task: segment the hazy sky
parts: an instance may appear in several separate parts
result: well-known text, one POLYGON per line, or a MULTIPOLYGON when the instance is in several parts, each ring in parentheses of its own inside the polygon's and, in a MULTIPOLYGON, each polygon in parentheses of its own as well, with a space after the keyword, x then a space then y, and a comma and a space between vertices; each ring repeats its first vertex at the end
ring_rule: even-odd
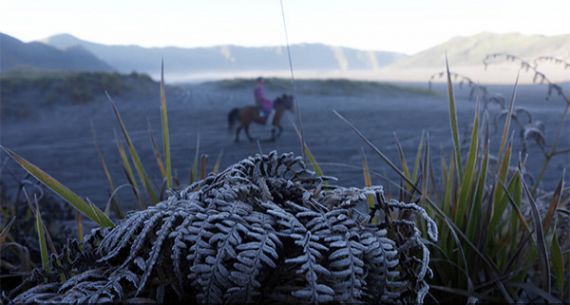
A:
MULTIPOLYGON (((107 0, 89 1, 67 0, 0 0, 0 31, 26 41, 43 38, 58 33, 70 33, 84 39, 108 44, 137 44, 145 46, 182 46, 186 47, 234 44, 250 46, 273 45, 282 45, 285 41, 279 0, 174 0, 158 1, 136 0, 107 0)), ((357 0, 284 0, 290 42, 316 42, 367 49, 400 51, 411 54, 440 43, 454 36, 475 34, 483 31, 554 35, 570 33, 570 0, 357 0)))

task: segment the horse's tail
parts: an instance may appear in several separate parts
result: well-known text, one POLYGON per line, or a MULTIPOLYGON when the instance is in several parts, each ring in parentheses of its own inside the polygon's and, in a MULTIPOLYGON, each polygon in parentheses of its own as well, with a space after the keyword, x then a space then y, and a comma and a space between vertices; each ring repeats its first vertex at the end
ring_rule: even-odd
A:
POLYGON ((236 121, 237 120, 239 119, 239 109, 237 108, 233 108, 228 114, 228 131, 232 131, 236 121))

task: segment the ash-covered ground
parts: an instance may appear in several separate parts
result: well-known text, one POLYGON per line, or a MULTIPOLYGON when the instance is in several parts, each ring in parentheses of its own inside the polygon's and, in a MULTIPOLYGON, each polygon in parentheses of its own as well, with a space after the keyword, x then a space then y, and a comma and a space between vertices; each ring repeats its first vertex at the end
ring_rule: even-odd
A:
MULTIPOLYGON (((394 132, 398 136, 409 162, 413 162, 420 137, 424 129, 429 135, 431 154, 437 175, 442 154, 448 157, 451 150, 451 142, 447 95, 444 86, 436 85, 433 93, 427 92, 427 84, 356 84, 345 81, 298 81, 295 97, 299 103, 306 142, 327 175, 339 177, 339 185, 363 186, 361 147, 364 147, 373 175, 373 183, 384 185, 388 191, 396 191, 398 179, 385 163, 343 122, 331 111, 335 109, 356 125, 373 143, 384 151, 394 162, 398 163, 394 132)), ((89 104, 39 107, 25 117, 10 117, 1 121, 1 143, 40 167, 80 195, 87 197, 102 207, 108 199, 109 191, 93 142, 90 121, 94 125, 98 142, 117 185, 127 183, 121 167, 114 138, 114 130, 121 134, 110 103, 104 99, 96 99, 89 104)), ((283 121, 284 132, 276 142, 249 143, 243 134, 241 143, 234 143, 234 132, 228 132, 227 115, 231 108, 253 104, 253 81, 223 81, 171 86, 167 92, 173 168, 182 182, 187 181, 193 163, 198 136, 200 153, 209 154, 208 169, 212 167, 219 153, 223 150, 222 168, 260 151, 300 152, 299 140, 292 126, 296 114, 287 113, 283 121)), ((161 148, 160 102, 157 88, 155 95, 130 95, 126 98, 117 97, 116 101, 129 131, 148 172, 159 185, 160 177, 149 139, 149 125, 161 148)), ((545 102, 546 87, 538 85, 520 85, 515 106, 527 109, 535 119, 545 123, 547 145, 555 138, 565 102, 556 96, 545 102)), ((467 100, 468 90, 456 88, 457 106, 462 139, 468 140, 466 131, 472 122, 475 102, 467 100)), ((569 154, 553 158, 542 185, 546 190, 552 190, 566 168, 570 166, 569 154)), ((6 162, 2 174, 2 181, 8 190, 15 188, 24 172, 2 153, 2 161, 6 162)), ((526 167, 530 173, 536 174, 543 162, 543 156, 538 147, 532 143, 526 167)), ((286 93, 293 94, 286 82, 281 82, 267 88, 267 96, 274 97, 286 93)), ((257 125, 252 127, 252 135, 262 140, 270 136, 269 127, 257 125)), ((502 93, 508 102, 513 86, 489 86, 491 92, 502 93)), ((127 188, 121 191, 126 208, 136 208, 127 188)), ((568 147, 570 126, 567 121, 562 130, 563 148, 568 147)), ((490 105, 492 117, 499 112, 499 107, 490 105)), ((495 151, 499 144, 496 138, 491 144, 495 151)), ((515 144, 519 145, 518 130, 514 134, 515 144)))

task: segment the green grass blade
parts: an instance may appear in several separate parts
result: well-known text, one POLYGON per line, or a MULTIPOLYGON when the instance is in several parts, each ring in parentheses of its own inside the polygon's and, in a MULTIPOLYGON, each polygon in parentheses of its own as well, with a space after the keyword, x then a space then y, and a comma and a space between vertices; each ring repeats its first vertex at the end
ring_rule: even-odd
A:
POLYGON ((162 176, 164 180, 167 180, 167 175, 165 166, 159 149, 154 136, 152 130, 150 123, 151 122, 147 120, 148 130, 149 139, 150 141, 152 150, 154 154, 157 165, 161 174, 161 178, 162 176))
POLYGON ((556 232, 554 229, 554 234, 552 235, 551 248, 551 257, 552 265, 554 272, 555 280, 557 289, 560 296, 563 298, 565 281, 567 280, 564 274, 564 264, 563 257, 556 232))
POLYGON ((115 139, 117 147, 121 161, 122 167, 126 177, 129 183, 132 187, 135 197, 141 209, 145 209, 147 206, 143 201, 140 195, 140 193, 136 179, 125 150, 123 146, 116 133, 115 134, 115 139))
POLYGON ((498 157, 498 161, 500 162, 504 148, 508 139, 508 135, 510 127, 510 123, 512 118, 514 108, 514 104, 516 99, 517 94, 518 84, 520 74, 520 70, 518 71, 516 79, 511 98, 509 105, 509 110, 507 115, 505 121, 503 128, 499 150, 497 157, 498 157))
MULTIPOLYGON (((362 160, 363 175, 364 179, 364 183, 366 187, 371 187, 372 183, 368 162, 363 148, 361 148, 362 160)), ((369 211, 372 211, 374 209, 375 201, 374 196, 369 194, 368 196, 367 194, 367 200, 369 208, 369 211)), ((372 218, 371 222, 376 224, 376 219, 372 218)))
POLYGON ((460 173, 462 173, 461 157, 460 144, 459 131, 455 101, 453 88, 447 55, 445 61, 446 67, 447 83, 448 91, 449 109, 449 113, 451 128, 453 143, 454 150, 455 154, 455 160, 454 160, 457 171, 457 175, 460 182, 461 182, 461 178, 460 173))
POLYGON ((431 162, 430 153, 429 147, 430 149, 429 133, 426 133, 426 142, 423 154, 422 166, 421 171, 421 191, 422 189, 421 196, 421 200, 423 201, 427 195, 428 194, 429 180, 429 174, 431 162))
MULTIPOLYGON (((403 149, 401 144, 400 146, 400 139, 398 139, 398 135, 394 131, 394 138, 396 141, 396 148, 400 157, 400 164, 402 168, 402 171, 409 179, 410 175, 410 169, 408 166, 408 161, 406 160, 406 156, 403 149)), ((400 191, 399 200, 408 202, 413 200, 413 194, 409 193, 412 189, 411 185, 405 184, 400 178, 400 191)))
POLYGON ((84 231, 83 225, 82 214, 78 212, 76 212, 76 223, 78 239, 81 243, 83 241, 84 231))
POLYGON ((544 283, 544 287, 550 294, 551 284, 551 272, 550 265, 547 253, 545 236, 542 227, 542 222, 540 218, 540 214, 538 208, 534 199, 531 193, 526 185, 523 180, 522 184, 525 192, 528 198, 531 208, 531 214, 533 221, 535 229, 537 246, 537 250, 539 255, 539 265, 541 266, 544 283))
POLYGON ((208 156, 207 154, 203 154, 202 156, 201 154, 200 160, 199 179, 204 179, 206 175, 206 168, 207 164, 208 156))
POLYGON ((471 142, 466 164, 463 172, 460 173, 462 176, 459 192, 459 199, 457 202, 457 206, 454 217, 456 223, 460 228, 464 228, 464 220, 470 216, 464 214, 472 204, 473 186, 473 179, 475 176, 476 162, 478 153, 479 115, 479 105, 476 106, 475 114, 471 136, 471 142))
MULTIPOLYGON (((113 180, 104 157, 99 146, 93 121, 90 121, 91 129, 93 140, 94 145, 98 156, 101 167, 103 171, 108 184, 110 193, 115 189, 114 181, 113 180)), ((120 203, 117 199, 113 199, 112 204, 113 210, 120 219, 124 218, 124 213, 120 207, 120 203)))
MULTIPOLYGON (((507 191, 505 191, 505 194, 512 194, 513 199, 515 199, 511 201, 509 197, 507 202, 511 202, 511 205, 515 205, 518 207, 522 207, 522 197, 523 193, 522 188, 522 180, 523 178, 521 172, 517 170, 514 174, 512 178, 507 191)), ((509 233, 514 236, 517 236, 520 231, 519 224, 521 222, 518 216, 514 213, 510 213, 511 215, 511 228, 509 233)), ((517 238, 511 238, 511 249, 514 249, 516 246, 516 242, 517 238)))
POLYGON ((322 170, 316 159, 309 148, 305 141, 301 139, 302 135, 301 133, 295 124, 293 124, 294 129, 296 132, 298 136, 300 141, 302 142, 304 146, 304 151, 303 153, 306 161, 308 158, 308 160, 313 168, 314 171, 317 176, 321 177, 324 175, 322 170))
MULTIPOLYGON (((526 244, 530 241, 532 241, 532 232, 530 227, 527 222, 525 217, 519 207, 522 194, 518 194, 512 195, 510 190, 504 183, 500 183, 500 185, 503 189, 513 211, 512 216, 518 218, 518 220, 523 226, 525 230, 522 235, 519 235, 519 228, 515 231, 511 228, 509 240, 511 238, 511 251, 507 251, 506 249, 502 249, 506 255, 498 256, 506 263, 506 267, 503 269, 505 273, 510 273, 511 267, 516 267, 515 262, 521 258, 522 251, 526 248, 526 244), (506 257, 511 254, 510 258, 506 257), (518 241, 518 247, 516 244, 518 241)), ((531 254, 527 254, 524 260, 528 262, 533 260, 531 255, 535 255, 532 252, 531 254)), ((519 179, 518 183, 522 185, 519 179)))
POLYGON ((130 184, 136 189, 138 190, 138 185, 137 185, 135 177, 127 155, 125 150, 122 144, 118 138, 116 136, 116 141, 117 147, 124 171, 130 184))
POLYGON ((221 164, 222 159, 224 154, 224 150, 222 148, 219 153, 213 168, 212 171, 213 174, 217 174, 219 171, 221 164))
POLYGON ((38 237, 38 240, 42 265, 42 267, 45 271, 49 271, 49 256, 47 244, 45 231, 43 222, 39 208, 36 204, 35 211, 35 226, 38 237))
MULTIPOLYGON (((431 189, 437 189, 440 177, 436 177, 436 166, 433 166, 433 157, 432 159, 431 154, 430 152, 429 163, 430 161, 429 168, 429 181, 431 189)), ((432 195, 436 202, 441 202, 441 193, 439 192, 432 192, 433 195, 432 195)), ((430 145, 428 143, 428 149, 431 151, 430 145)))
POLYGON ((164 59, 161 64, 161 79, 160 86, 161 108, 161 118, 162 126, 163 144, 164 156, 165 160, 166 174, 167 188, 171 189, 173 185, 172 184, 172 169, 171 162, 170 141, 168 121, 167 108, 165 92, 164 75, 164 59))
POLYGON ((95 222, 100 226, 105 227, 113 227, 114 225, 110 218, 102 211, 96 207, 92 208, 88 203, 61 183, 36 166, 14 152, 5 147, 0 146, 12 159, 44 185, 53 191, 59 196, 91 220, 95 222))
POLYGON ((559 205, 561 199, 562 191, 564 188, 565 169, 564 171, 563 169, 563 173, 561 178, 555 190, 550 203, 549 208, 546 214, 545 215, 543 222, 543 231, 546 233, 544 234, 549 233, 548 232, 556 210, 559 205))
POLYGON ((107 97, 112 105, 113 111, 119 124, 121 131, 127 144, 128 149, 136 171, 138 175, 140 180, 148 194, 151 201, 154 204, 158 202, 158 197, 147 175, 139 156, 135 146, 130 137, 127 129, 121 116, 117 106, 108 93, 106 92, 107 97))
POLYGON ((426 132, 422 131, 420 141, 417 150, 411 177, 411 180, 416 181, 418 178, 421 162, 421 157, 422 155, 425 138, 425 133, 426 132))
POLYGON ((406 176, 410 177, 410 173, 408 165, 404 152, 402 148, 398 137, 397 136, 396 132, 393 133, 393 134, 395 138, 396 144, 397 149, 399 154, 402 171, 406 176))
POLYGON ((454 192, 455 186, 454 188, 455 179, 454 179, 456 171, 455 170, 454 154, 453 151, 451 157, 449 161, 449 165, 445 174, 446 180, 444 180, 445 186, 444 184, 444 188, 443 207, 442 205, 443 210, 446 215, 452 215, 452 208, 456 208, 451 206, 451 202, 454 202, 454 198, 455 194, 454 192))
POLYGON ((305 144, 305 155, 309 161, 314 170, 316 175, 320 177, 321 177, 324 175, 322 170, 316 159, 307 145, 305 141, 304 146, 305 144))
POLYGON ((476 186, 475 196, 469 213, 468 228, 467 234, 473 241, 478 228, 482 214, 483 199, 486 186, 487 169, 490 151, 489 150, 490 148, 489 141, 486 141, 484 145, 483 158, 481 166, 478 174, 478 178, 476 186))
POLYGON ((505 192, 506 195, 511 206, 515 212, 516 216, 523 225, 528 235, 531 235, 531 229, 522 212, 519 207, 519 203, 515 197, 510 192, 507 186, 503 183, 500 183, 501 186, 505 192))
POLYGON ((489 226, 490 232, 494 232, 495 228, 499 222, 506 208, 508 203, 505 197, 502 188, 498 185, 501 183, 506 183, 508 174, 508 171, 512 149, 511 141, 508 142, 506 147, 503 158, 501 158, 501 162, 499 168, 499 172, 496 183, 494 196, 493 203, 491 219, 489 226))

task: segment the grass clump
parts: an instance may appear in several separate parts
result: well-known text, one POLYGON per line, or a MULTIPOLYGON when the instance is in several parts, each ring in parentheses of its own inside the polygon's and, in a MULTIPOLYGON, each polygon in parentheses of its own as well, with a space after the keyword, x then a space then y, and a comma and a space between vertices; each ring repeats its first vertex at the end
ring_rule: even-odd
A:
POLYGON ((560 236, 567 228, 570 193, 564 182, 564 172, 558 183, 549 194, 531 187, 526 177, 525 156, 520 154, 517 161, 511 131, 515 117, 516 83, 505 115, 496 155, 492 154, 489 121, 480 120, 485 112, 477 106, 466 151, 462 149, 456 113, 451 73, 448 68, 445 74, 448 84, 449 110, 453 148, 447 157, 441 156, 441 166, 433 166, 428 137, 422 137, 412 171, 400 147, 400 166, 393 162, 355 127, 345 119, 363 140, 376 151, 401 178, 400 200, 420 203, 435 218, 441 233, 439 241, 431 246, 433 262, 434 277, 430 282, 431 291, 427 300, 442 303, 490 302, 509 303, 548 302, 559 303, 568 299, 570 244, 567 239, 560 236), (496 165, 491 167, 491 159, 496 165), (436 171, 442 175, 437 178, 436 171))

